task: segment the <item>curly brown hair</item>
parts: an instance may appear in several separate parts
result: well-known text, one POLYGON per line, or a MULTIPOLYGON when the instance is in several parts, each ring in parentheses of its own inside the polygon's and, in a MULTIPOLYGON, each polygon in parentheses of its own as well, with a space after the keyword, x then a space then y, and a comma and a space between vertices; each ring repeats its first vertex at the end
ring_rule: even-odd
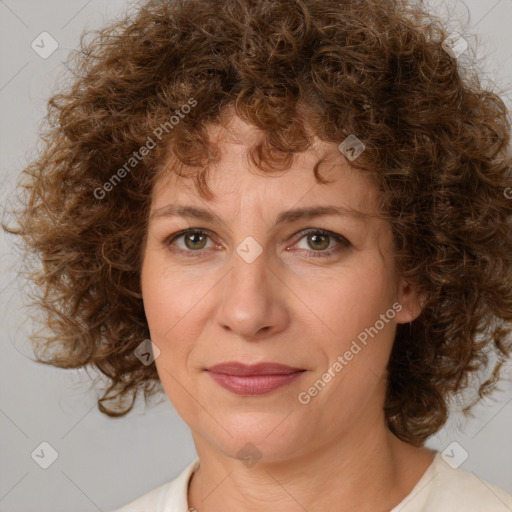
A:
POLYGON ((19 226, 3 228, 22 237, 25 250, 38 255, 42 267, 29 274, 41 291, 34 304, 43 311, 50 334, 32 337, 38 361, 63 368, 96 367, 109 381, 97 403, 101 412, 119 417, 130 411, 140 390, 146 399, 161 389, 155 364, 143 365, 133 352, 149 334, 142 301, 140 275, 152 189, 163 172, 189 173, 203 199, 213 197, 206 181, 208 166, 218 158, 218 151, 208 139, 206 129, 231 111, 263 131, 263 140, 252 148, 251 161, 265 172, 288 168, 295 153, 310 148, 313 134, 324 141, 339 143, 352 133, 364 142, 366 150, 350 165, 373 178, 381 193, 381 209, 391 223, 396 249, 396 268, 426 299, 421 315, 410 325, 398 324, 390 361, 385 413, 389 429, 400 439, 419 446, 446 423, 451 396, 470 386, 472 372, 484 368, 488 373, 465 412, 497 386, 502 365, 511 354, 512 288, 512 203, 503 191, 512 186, 512 159, 508 151, 510 128, 506 107, 496 92, 484 88, 476 71, 442 47, 449 31, 421 3, 403 0, 151 0, 102 29, 81 35, 80 50, 70 55, 67 63, 74 76, 66 91, 53 95, 48 103, 47 126, 41 133, 45 148, 25 170, 23 207, 17 214, 19 226))

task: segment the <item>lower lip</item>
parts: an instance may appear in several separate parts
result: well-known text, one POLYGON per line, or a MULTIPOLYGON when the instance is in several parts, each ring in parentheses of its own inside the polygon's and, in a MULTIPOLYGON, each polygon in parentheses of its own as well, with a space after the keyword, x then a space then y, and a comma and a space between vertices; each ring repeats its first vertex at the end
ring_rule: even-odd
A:
POLYGON ((247 376, 231 375, 220 373, 208 372, 209 375, 222 387, 234 393, 241 395, 256 395, 265 394, 291 383, 304 373, 301 371, 290 374, 280 375, 255 375, 247 376))

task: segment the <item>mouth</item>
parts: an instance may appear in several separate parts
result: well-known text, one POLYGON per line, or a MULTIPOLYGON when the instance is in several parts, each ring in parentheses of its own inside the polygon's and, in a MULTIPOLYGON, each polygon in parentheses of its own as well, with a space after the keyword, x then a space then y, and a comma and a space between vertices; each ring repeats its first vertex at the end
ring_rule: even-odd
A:
POLYGON ((206 369, 211 378, 222 387, 236 394, 243 395, 258 395, 268 393, 289 384, 299 378, 306 370, 276 363, 265 362, 252 365, 247 365, 236 362, 228 362, 215 365, 206 369))

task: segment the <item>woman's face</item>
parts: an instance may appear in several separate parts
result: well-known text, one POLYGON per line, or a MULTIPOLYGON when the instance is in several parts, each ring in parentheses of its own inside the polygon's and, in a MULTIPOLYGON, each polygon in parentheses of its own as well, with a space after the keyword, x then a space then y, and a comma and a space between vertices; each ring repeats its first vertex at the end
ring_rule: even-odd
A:
POLYGON ((217 199, 205 202, 196 192, 191 180, 173 175, 155 186, 142 272, 142 293, 152 341, 161 351, 155 362, 163 386, 173 406, 191 429, 197 446, 201 442, 230 457, 244 458, 250 450, 270 461, 284 460, 326 447, 342 436, 355 439, 384 423, 385 372, 397 323, 409 322, 419 314, 417 297, 404 280, 397 280, 393 270, 393 244, 389 225, 383 220, 366 216, 326 214, 315 216, 301 215, 299 211, 326 206, 371 214, 376 205, 376 190, 363 174, 350 168, 335 144, 316 141, 315 147, 297 156, 289 170, 277 176, 251 174, 245 152, 259 137, 258 131, 235 116, 229 132, 219 127, 209 133, 218 135, 223 158, 210 173, 208 182, 217 199), (278 363, 302 370, 286 376, 227 376, 207 369, 228 361, 251 365, 263 362, 278 363), (320 168, 320 174, 333 182, 323 185, 316 182, 313 172, 314 164, 326 154, 328 158, 320 168), (181 236, 170 242, 173 234, 192 228, 206 232, 181 236), (176 215, 176 207, 192 209, 197 215, 176 215))

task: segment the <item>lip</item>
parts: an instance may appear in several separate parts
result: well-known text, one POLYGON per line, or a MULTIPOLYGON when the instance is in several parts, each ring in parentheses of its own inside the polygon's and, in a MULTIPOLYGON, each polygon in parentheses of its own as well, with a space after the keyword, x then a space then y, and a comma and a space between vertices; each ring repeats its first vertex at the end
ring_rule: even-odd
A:
POLYGON ((276 363, 266 362, 251 365, 235 362, 227 362, 212 366, 206 369, 211 378, 222 387, 236 394, 245 395, 258 395, 268 393, 289 384, 301 376, 306 370, 276 363))
POLYGON ((260 376, 265 375, 288 375, 295 372, 304 371, 303 369, 277 363, 267 362, 262 362, 257 364, 249 365, 239 362, 229 362, 221 363, 207 368, 207 371, 217 373, 221 373, 229 375, 245 376, 250 375, 256 375, 260 376))

